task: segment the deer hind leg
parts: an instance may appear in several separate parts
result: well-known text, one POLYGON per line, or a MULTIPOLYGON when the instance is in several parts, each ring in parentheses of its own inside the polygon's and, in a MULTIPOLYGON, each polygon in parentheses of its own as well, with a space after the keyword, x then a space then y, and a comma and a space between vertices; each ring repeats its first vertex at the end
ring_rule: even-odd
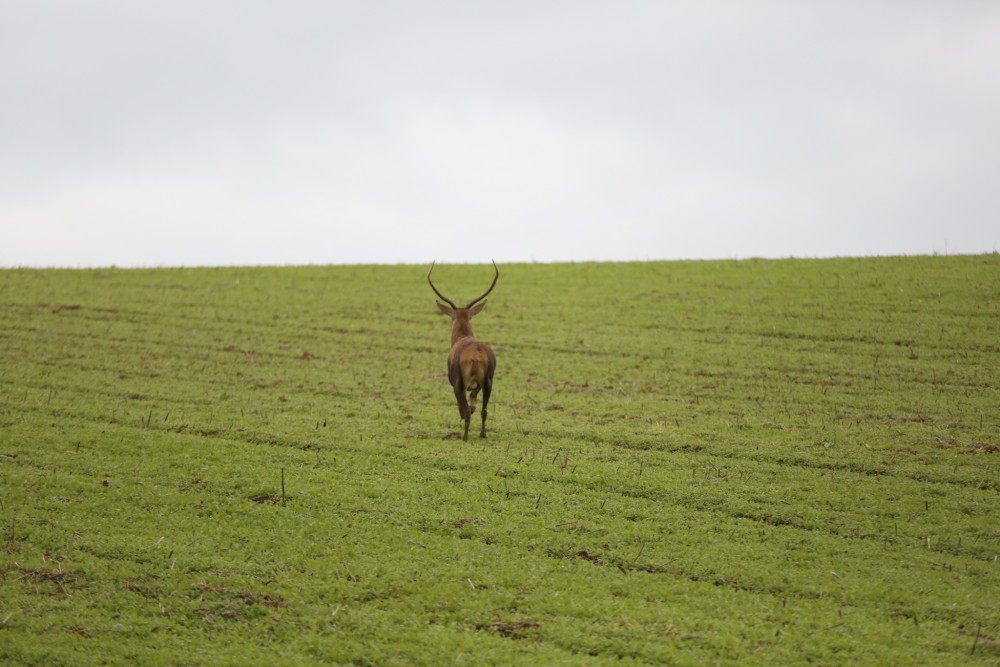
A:
POLYGON ((472 411, 466 399, 464 384, 460 378, 454 385, 454 389, 460 414, 465 423, 464 439, 467 440, 472 411))
POLYGON ((477 379, 474 378, 469 381, 467 385, 469 393, 469 409, 465 419, 465 434, 464 439, 468 441, 468 431, 470 426, 471 416, 476 407, 476 400, 479 392, 482 388, 477 379))
POLYGON ((492 378, 488 376, 483 385, 483 400, 481 410, 481 419, 482 423, 480 437, 482 438, 486 438, 486 431, 487 409, 488 404, 492 389, 492 378))

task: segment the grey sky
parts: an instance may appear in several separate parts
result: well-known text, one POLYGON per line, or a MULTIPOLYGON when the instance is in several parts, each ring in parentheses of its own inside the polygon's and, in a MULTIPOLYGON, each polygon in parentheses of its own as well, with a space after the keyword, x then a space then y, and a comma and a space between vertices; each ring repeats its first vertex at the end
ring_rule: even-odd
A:
POLYGON ((158 266, 163 265, 604 260, 990 252, 1000 249, 1000 5, 985 0, 936 2, 416 2, 0 1, 0 266, 158 266))

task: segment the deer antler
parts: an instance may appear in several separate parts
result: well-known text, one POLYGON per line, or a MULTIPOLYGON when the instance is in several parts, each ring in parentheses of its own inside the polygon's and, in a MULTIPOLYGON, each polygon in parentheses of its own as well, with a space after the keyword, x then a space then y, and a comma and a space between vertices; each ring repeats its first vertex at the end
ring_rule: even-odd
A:
POLYGON ((428 281, 433 290, 437 295, 439 297, 453 308, 457 310, 458 308, 454 303, 446 297, 436 288, 431 280, 431 273, 434 267, 435 262, 432 262, 432 265, 429 270, 427 276, 428 281))
POLYGON ((494 260, 493 262, 494 267, 496 273, 491 285, 482 295, 473 300, 469 302, 466 308, 470 308, 476 303, 480 301, 486 297, 492 290, 495 286, 497 282, 499 275, 499 271, 494 260))

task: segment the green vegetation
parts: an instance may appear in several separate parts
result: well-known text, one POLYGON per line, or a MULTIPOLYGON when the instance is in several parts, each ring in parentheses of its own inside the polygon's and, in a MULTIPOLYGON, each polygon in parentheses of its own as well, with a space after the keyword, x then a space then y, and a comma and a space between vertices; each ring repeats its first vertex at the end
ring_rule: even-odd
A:
MULTIPOLYGON (((116 270, 5 270, 0 280, 0 662, 80 665, 113 662, 189 664, 781 664, 1000 664, 1000 255, 955 257, 501 266, 500 282, 473 328, 498 354, 487 440, 461 441, 459 414, 445 374, 449 329, 419 266, 116 270)), ((491 280, 491 266, 442 266, 434 282, 457 301, 477 295, 491 280)))

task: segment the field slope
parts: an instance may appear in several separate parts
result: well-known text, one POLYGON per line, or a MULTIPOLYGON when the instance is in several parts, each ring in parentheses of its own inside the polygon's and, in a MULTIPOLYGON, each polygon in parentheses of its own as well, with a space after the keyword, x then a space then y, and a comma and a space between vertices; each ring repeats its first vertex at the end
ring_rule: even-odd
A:
MULTIPOLYGON (((419 266, 0 271, 0 662, 7 664, 643 664, 999 664, 1000 649, 1000 255, 952 257, 501 266, 500 282, 473 327, 496 350, 498 365, 487 439, 461 442, 459 417, 445 372, 449 333, 419 266)), ((492 266, 441 266, 434 282, 456 301, 478 295, 492 277, 492 266)))

